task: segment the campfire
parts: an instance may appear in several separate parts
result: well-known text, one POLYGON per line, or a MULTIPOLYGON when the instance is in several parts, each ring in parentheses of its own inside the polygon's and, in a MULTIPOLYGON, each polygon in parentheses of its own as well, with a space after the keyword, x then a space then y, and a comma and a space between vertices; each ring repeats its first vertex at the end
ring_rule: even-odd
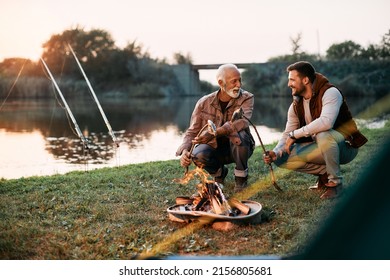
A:
POLYGON ((209 174, 201 168, 197 167, 191 171, 187 172, 183 178, 175 180, 177 182, 185 185, 197 178, 200 180, 196 185, 196 193, 191 196, 180 196, 176 198, 176 205, 167 209, 171 220, 182 222, 188 222, 201 217, 208 217, 219 220, 237 220, 246 219, 258 214, 261 210, 261 206, 259 203, 251 201, 240 201, 234 198, 227 199, 222 190, 225 187, 221 184, 209 179, 209 174))

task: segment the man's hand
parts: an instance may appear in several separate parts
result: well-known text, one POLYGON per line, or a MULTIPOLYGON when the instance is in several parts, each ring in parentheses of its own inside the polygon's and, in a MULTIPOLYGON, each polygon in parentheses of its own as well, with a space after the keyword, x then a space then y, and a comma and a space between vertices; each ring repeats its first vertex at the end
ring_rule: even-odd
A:
POLYGON ((266 164, 270 164, 274 161, 275 161, 277 157, 275 152, 271 150, 272 151, 268 151, 264 154, 263 155, 263 160, 266 164))
POLYGON ((188 167, 191 163, 191 156, 188 150, 184 149, 181 155, 180 161, 180 165, 183 167, 188 167))
POLYGON ((212 134, 207 131, 206 132, 201 135, 202 136, 197 137, 196 136, 192 142, 195 144, 206 144, 211 141, 211 140, 215 138, 215 135, 212 134))
POLYGON ((285 143, 285 147, 284 147, 287 154, 290 154, 291 152, 291 146, 295 143, 296 139, 293 139, 289 137, 288 136, 285 143))

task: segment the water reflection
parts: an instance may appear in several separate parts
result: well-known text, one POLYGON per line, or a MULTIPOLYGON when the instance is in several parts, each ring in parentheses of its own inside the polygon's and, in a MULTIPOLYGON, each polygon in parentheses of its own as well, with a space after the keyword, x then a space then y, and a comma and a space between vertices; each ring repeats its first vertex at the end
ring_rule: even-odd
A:
POLYGON ((85 148, 81 140, 67 137, 46 137, 47 144, 45 149, 55 156, 55 158, 59 159, 63 159, 65 162, 70 164, 75 163, 83 163, 88 162, 91 164, 101 164, 106 162, 111 159, 114 155, 114 150, 109 146, 109 142, 107 135, 101 133, 97 134, 95 133, 91 133, 87 140, 88 140, 88 148, 85 148))
MULTIPOLYGON (((7 101, 0 114, 0 177, 9 178, 18 178, 23 176, 44 175, 63 173, 73 170, 90 170, 98 167, 117 166, 126 164, 171 159, 175 158, 175 152, 182 139, 182 134, 188 127, 191 113, 198 98, 192 97, 185 98, 109 100, 101 100, 102 106, 120 143, 120 148, 116 147, 108 133, 104 122, 94 102, 87 98, 80 100, 68 100, 69 105, 77 121, 80 128, 89 141, 89 150, 84 149, 82 144, 72 129, 72 123, 67 119, 65 111, 56 100, 41 101, 7 101)), ((272 143, 278 139, 285 124, 287 108, 291 102, 291 98, 255 98, 255 108, 252 120, 256 125, 264 143, 272 143)), ((355 115, 375 102, 375 99, 365 99, 361 98, 349 102, 352 110, 355 115)))

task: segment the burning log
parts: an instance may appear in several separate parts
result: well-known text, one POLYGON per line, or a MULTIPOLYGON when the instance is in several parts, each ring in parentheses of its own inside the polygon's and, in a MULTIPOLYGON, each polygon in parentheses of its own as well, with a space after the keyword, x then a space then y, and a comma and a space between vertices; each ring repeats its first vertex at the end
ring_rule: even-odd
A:
POLYGON ((221 215, 232 215, 232 210, 225 197, 220 186, 215 182, 213 183, 207 183, 199 190, 198 191, 199 194, 193 197, 193 202, 191 206, 192 210, 199 211, 204 211, 221 215))
POLYGON ((245 204, 234 198, 232 198, 228 200, 229 204, 232 208, 236 208, 237 209, 242 213, 246 215, 250 214, 251 208, 245 204))
POLYGON ((211 205, 214 213, 220 215, 224 213, 224 211, 222 209, 221 205, 218 200, 214 197, 212 197, 210 198, 211 202, 211 205))

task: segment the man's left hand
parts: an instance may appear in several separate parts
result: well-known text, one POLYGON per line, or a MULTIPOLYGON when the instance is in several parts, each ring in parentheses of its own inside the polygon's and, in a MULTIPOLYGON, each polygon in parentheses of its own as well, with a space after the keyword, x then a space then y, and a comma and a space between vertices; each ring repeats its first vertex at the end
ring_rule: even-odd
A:
POLYGON ((193 141, 191 141, 195 144, 206 144, 211 141, 211 140, 215 138, 215 136, 207 131, 205 133, 198 137, 195 137, 193 141))

